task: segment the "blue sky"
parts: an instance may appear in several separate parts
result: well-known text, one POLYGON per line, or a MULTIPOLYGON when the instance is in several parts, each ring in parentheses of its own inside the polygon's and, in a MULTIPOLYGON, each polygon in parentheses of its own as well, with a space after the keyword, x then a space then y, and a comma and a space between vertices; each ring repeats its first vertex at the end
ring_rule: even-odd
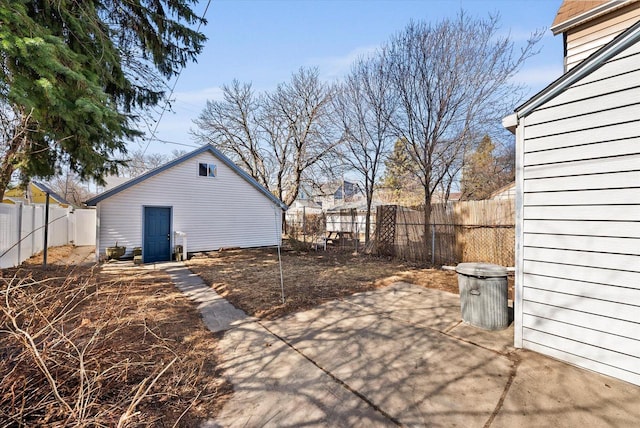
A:
MULTIPOLYGON (((562 36, 554 36, 548 31, 562 0, 368 0, 279 0, 212 0, 206 15, 208 25, 200 29, 209 37, 203 52, 195 64, 189 64, 179 77, 173 97, 172 110, 165 113, 158 125, 156 137, 164 142, 151 140, 146 153, 170 153, 173 149, 190 150, 198 145, 191 138, 188 132, 208 99, 219 99, 221 92, 219 88, 235 79, 245 82, 251 82, 257 91, 271 90, 279 83, 285 81, 302 66, 318 67, 322 80, 333 81, 347 73, 352 62, 358 55, 367 53, 386 41, 395 33, 401 31, 410 20, 422 20, 434 23, 448 17, 454 17, 462 8, 472 16, 485 18, 491 13, 499 13, 502 31, 509 34, 516 43, 523 43, 536 29, 547 29, 540 45, 540 54, 528 61, 516 80, 529 87, 529 96, 534 94, 562 74, 562 36)), ((130 143, 129 150, 144 149, 148 141, 141 143, 130 143)), ((201 14, 207 2, 202 0, 196 8, 201 14)))

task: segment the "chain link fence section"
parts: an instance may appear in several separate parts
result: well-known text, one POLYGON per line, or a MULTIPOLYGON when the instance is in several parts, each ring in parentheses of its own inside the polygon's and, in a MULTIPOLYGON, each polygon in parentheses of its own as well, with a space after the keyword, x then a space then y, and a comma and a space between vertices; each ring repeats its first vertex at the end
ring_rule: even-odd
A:
MULTIPOLYGON (((305 210, 296 210, 285 214, 285 236, 296 241, 300 244, 316 249, 332 249, 361 252, 365 249, 366 212, 354 209, 345 209, 341 210, 334 210, 318 213, 310 213, 305 210)), ((370 236, 374 236, 376 215, 372 214, 370 228, 371 232, 370 236)))
POLYGON ((461 261, 468 262, 487 262, 505 266, 515 266, 515 226, 503 225, 490 225, 472 226, 464 225, 459 227, 458 225, 462 250, 461 261))
POLYGON ((507 266, 515 266, 515 223, 511 201, 474 201, 432 205, 431 223, 425 228, 424 212, 420 207, 412 208, 397 206, 378 206, 371 216, 370 222, 371 228, 370 241, 365 247, 364 238, 366 212, 353 209, 315 213, 309 213, 302 210, 286 214, 285 235, 316 249, 332 249, 363 252, 394 257, 421 264, 438 266, 469 262, 487 262, 507 266))

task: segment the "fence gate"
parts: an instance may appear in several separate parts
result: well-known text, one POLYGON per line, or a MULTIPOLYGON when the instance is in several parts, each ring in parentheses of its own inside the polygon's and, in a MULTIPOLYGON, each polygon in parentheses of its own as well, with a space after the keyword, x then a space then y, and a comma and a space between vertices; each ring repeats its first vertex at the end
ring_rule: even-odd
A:
POLYGON ((380 255, 385 255, 394 256, 394 248, 396 233, 396 221, 397 205, 385 205, 378 207, 377 212, 376 238, 377 244, 377 250, 380 255))

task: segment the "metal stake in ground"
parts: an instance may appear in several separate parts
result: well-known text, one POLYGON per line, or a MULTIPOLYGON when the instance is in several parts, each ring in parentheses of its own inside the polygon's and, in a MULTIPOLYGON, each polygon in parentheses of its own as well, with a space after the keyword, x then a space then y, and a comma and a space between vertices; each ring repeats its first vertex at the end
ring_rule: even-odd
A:
POLYGON ((283 274, 281 258, 281 233, 279 237, 278 232, 279 228, 278 227, 278 207, 274 205, 274 222, 277 246, 278 260, 280 274, 281 296, 283 306, 285 303, 284 289, 283 280, 283 274))
POLYGON ((49 212, 50 196, 49 192, 46 193, 45 212, 44 230, 43 257, 43 267, 47 267, 48 238, 49 222, 49 212))

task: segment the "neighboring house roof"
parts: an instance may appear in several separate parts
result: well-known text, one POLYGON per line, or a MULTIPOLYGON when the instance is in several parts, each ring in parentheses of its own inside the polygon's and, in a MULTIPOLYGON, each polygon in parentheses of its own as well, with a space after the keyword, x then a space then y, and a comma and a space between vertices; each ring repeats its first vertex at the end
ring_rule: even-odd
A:
POLYGON ((86 201, 87 205, 92 206, 133 186, 171 168, 196 156, 202 153, 209 152, 234 171, 246 181, 283 210, 287 209, 286 205, 261 185, 253 178, 234 163, 213 146, 208 144, 169 162, 164 165, 132 179, 122 184, 100 194, 93 198, 86 201))
MULTIPOLYGON (((571 85, 588 75, 601 66, 607 61, 634 44, 640 40, 640 21, 639 21, 586 59, 581 63, 573 68, 527 101, 515 109, 517 118, 526 116, 538 107, 552 99, 558 95, 571 85)), ((504 119, 503 123, 509 122, 510 125, 513 122, 510 117, 504 119)))
POLYGON ((23 203, 25 202, 25 198, 9 197, 5 196, 2 201, 2 203, 14 204, 19 203, 23 203))
MULTIPOLYGON (((445 202, 445 198, 446 194, 441 192, 437 192, 437 193, 432 194, 431 202, 434 203, 441 203, 445 202)), ((446 200, 448 202, 455 202, 460 200, 462 196, 462 192, 450 192, 446 200)))
MULTIPOLYGON (((324 210, 328 213, 333 213, 348 209, 355 209, 358 211, 366 211, 367 207, 366 202, 360 201, 356 201, 352 202, 347 202, 336 206, 326 210, 324 210)), ((373 212, 379 206, 388 204, 378 201, 372 201, 371 206, 373 212)))
POLYGON ((290 207, 291 208, 300 208, 304 207, 316 209, 321 209, 321 205, 316 202, 312 200, 306 199, 296 199, 290 207))
MULTIPOLYGON (((53 199, 57 204, 70 206, 73 205, 46 185, 40 182, 32 181, 28 184, 43 194, 49 193, 51 199, 53 199)), ((25 203, 29 202, 26 197, 24 190, 18 189, 10 189, 5 194, 5 199, 14 203, 25 203)), ((41 202, 33 201, 45 197, 37 195, 36 196, 31 195, 31 203, 44 203, 44 199, 41 202)), ((30 193, 34 193, 32 189, 30 193)))
POLYGON ((550 29, 556 35, 578 25, 631 3, 638 0, 564 0, 559 9, 550 29))
POLYGON ((448 201, 458 201, 461 199, 462 195, 462 193, 460 192, 451 192, 449 195, 448 201))
POLYGON ((32 184, 37 188, 46 194, 47 192, 50 196, 50 197, 57 201, 60 204, 71 205, 73 205, 64 198, 55 192, 49 187, 42 183, 34 181, 33 180, 31 184, 32 184))
POLYGON ((499 196, 503 193, 508 193, 512 190, 515 189, 516 184, 515 181, 512 182, 494 191, 489 195, 487 199, 493 199, 499 196))
POLYGON ((339 181, 334 181, 326 183, 321 185, 319 189, 319 194, 316 196, 333 196, 337 193, 341 193, 343 187, 347 197, 355 195, 362 192, 359 185, 356 183, 345 180, 341 180, 339 181))

